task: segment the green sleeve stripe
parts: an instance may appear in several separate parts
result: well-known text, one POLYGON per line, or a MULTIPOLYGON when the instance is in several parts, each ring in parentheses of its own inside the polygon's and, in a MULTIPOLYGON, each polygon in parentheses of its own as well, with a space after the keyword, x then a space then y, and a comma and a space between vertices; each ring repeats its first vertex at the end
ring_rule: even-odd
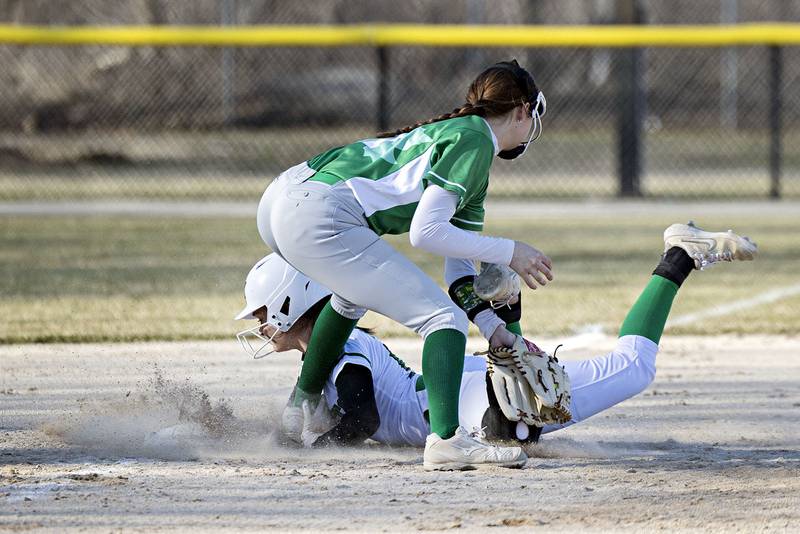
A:
POLYGON ((484 223, 481 221, 471 221, 464 219, 456 217, 452 217, 451 220, 459 222, 465 224, 480 226, 482 227, 484 223))
POLYGON ((431 170, 427 172, 440 180, 444 183, 452 186, 457 187, 462 190, 466 195, 467 191, 462 185, 461 185, 457 183, 447 180, 431 170))
POLYGON ((472 223, 472 225, 468 225, 458 221, 452 221, 451 224, 456 227, 466 231, 474 232, 483 231, 483 223, 479 226, 475 226, 476 223, 472 223))

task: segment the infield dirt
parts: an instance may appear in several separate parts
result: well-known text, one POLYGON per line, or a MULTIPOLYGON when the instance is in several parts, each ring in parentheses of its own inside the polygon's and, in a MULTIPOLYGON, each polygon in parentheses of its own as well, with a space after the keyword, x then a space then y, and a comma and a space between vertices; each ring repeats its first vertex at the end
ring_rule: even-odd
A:
MULTIPOLYGON (((60 345, 24 345, 0 347, 0 427, 0 530, 256 530, 373 531, 517 529, 635 531, 659 529, 705 531, 792 531, 800 521, 800 340, 794 337, 664 337, 655 382, 643 394, 572 428, 545 436, 522 471, 498 469, 452 473, 429 473, 422 470, 420 450, 369 445, 355 449, 334 449, 308 452, 281 444, 275 425, 299 365, 298 354, 277 355, 261 361, 250 361, 233 342, 60 345)), ((389 340, 389 346, 418 370, 419 342, 408 339, 389 340)), ((614 338, 601 336, 590 348, 558 352, 568 359, 586 357, 609 350, 614 338)), ((472 339, 470 349, 482 348, 472 339)))

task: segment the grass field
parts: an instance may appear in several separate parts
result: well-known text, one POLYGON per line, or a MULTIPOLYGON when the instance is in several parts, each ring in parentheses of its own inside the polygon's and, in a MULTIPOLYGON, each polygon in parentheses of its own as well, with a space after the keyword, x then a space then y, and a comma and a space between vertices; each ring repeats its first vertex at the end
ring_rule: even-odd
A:
MULTIPOLYGON (((0 343, 212 339, 226 338, 247 325, 230 320, 242 305, 242 282, 250 266, 266 252, 251 218, 105 216, 5 216, 0 216, 0 289, 3 320, 0 324, 0 343)), ((486 232, 531 242, 553 257, 556 280, 541 291, 524 291, 524 330, 532 335, 569 335, 590 325, 600 325, 608 332, 614 332, 648 278, 662 248, 661 233, 668 224, 693 216, 706 228, 734 228, 755 238, 763 252, 757 263, 721 265, 708 272, 694 274, 685 285, 673 309, 673 317, 760 295, 766 291, 794 286, 799 283, 800 237, 797 214, 790 210, 761 210, 727 208, 706 217, 693 211, 692 205, 663 210, 615 213, 614 204, 594 206, 565 217, 552 211, 537 216, 534 204, 529 217, 502 217, 503 207, 494 210, 486 232)), ((796 333, 800 325, 800 296, 795 296, 672 329, 676 333, 690 334, 751 333, 796 333)), ((441 259, 409 247, 406 236, 388 238, 441 283, 441 259)), ((407 330, 381 317, 370 315, 363 321, 386 335, 406 335, 407 330)))
MULTIPOLYGON (((38 172, 15 177, 0 172, 0 201, 64 201, 77 199, 108 200, 140 199, 145 200, 184 200, 205 201, 210 198, 246 201, 260 197, 266 185, 279 171, 266 171, 262 174, 243 171, 215 171, 184 169, 141 168, 108 170, 103 168, 81 166, 71 171, 54 173, 38 172)), ((749 169, 743 170, 722 171, 717 170, 700 173, 700 177, 688 172, 651 172, 644 176, 641 185, 643 196, 654 200, 677 199, 692 201, 698 198, 720 200, 767 199, 770 191, 770 179, 765 169, 749 169)), ((619 186, 617 177, 610 171, 595 174, 538 172, 534 179, 527 173, 497 173, 492 179, 489 192, 494 199, 515 199, 524 198, 574 201, 587 198, 610 199, 617 195, 619 186)), ((781 184, 782 199, 800 199, 800 171, 784 175, 781 184)))
MULTIPOLYGON (((45 135, 0 133, 0 201, 87 199, 194 199, 222 198, 248 201, 261 195, 267 181, 289 166, 339 144, 375 134, 369 126, 330 127, 318 128, 293 128, 191 132, 178 131, 94 130, 45 135)), ((770 192, 768 130, 742 128, 730 131, 711 128, 686 129, 674 127, 646 132, 643 141, 642 193, 648 197, 693 199, 700 198, 766 198, 770 192)), ((549 128, 525 159, 515 162, 498 161, 493 167, 490 191, 493 198, 613 198, 618 192, 616 132, 612 127, 589 127, 549 128)), ((800 131, 785 130, 783 139, 781 192, 784 198, 800 198, 800 131)))

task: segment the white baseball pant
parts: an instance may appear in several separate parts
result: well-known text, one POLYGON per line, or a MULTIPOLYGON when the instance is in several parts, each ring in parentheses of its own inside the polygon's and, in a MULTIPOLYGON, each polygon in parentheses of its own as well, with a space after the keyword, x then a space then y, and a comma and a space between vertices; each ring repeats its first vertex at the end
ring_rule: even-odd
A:
MULTIPOLYGON (((644 391, 655 378, 658 345, 645 337, 634 335, 620 337, 613 351, 601 356, 581 361, 561 361, 571 381, 571 405, 572 421, 561 425, 546 425, 541 432, 545 434, 580 422, 644 391)), ((467 357, 463 374, 459 407, 460 424, 469 429, 475 427, 480 428, 483 415, 489 405, 486 389, 486 360, 467 357)))

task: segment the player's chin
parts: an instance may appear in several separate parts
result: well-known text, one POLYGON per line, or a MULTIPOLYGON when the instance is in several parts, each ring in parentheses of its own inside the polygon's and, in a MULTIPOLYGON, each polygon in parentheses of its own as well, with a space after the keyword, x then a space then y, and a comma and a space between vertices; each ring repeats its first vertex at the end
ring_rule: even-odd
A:
POLYGON ((273 339, 272 344, 276 352, 284 352, 289 350, 292 348, 289 343, 285 340, 279 339, 273 339))

